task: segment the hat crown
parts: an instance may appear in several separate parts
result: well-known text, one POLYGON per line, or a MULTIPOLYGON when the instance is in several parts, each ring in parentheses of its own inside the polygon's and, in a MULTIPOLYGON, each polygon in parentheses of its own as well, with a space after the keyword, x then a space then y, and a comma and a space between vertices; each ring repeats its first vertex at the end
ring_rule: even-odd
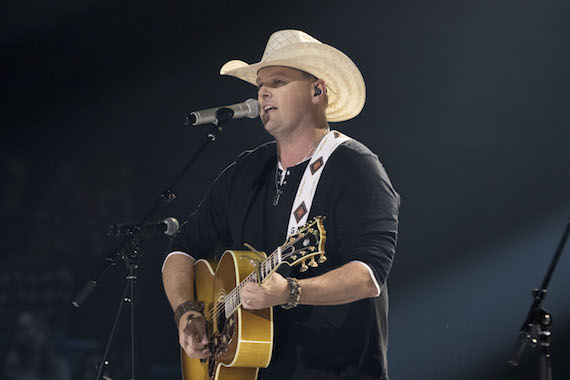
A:
POLYGON ((351 59, 339 50, 316 39, 304 32, 297 30, 281 30, 273 33, 268 40, 261 61, 253 64, 249 64, 240 60, 231 60, 225 63, 220 70, 220 74, 233 76, 255 85, 257 84, 257 73, 265 67, 274 66, 282 66, 301 70, 325 81, 328 90, 328 105, 326 109, 327 121, 332 122, 348 120, 356 116, 363 108, 366 97, 366 90, 364 81, 358 68, 351 59))
POLYGON ((261 61, 264 61, 278 50, 286 46, 301 43, 314 43, 321 44, 321 42, 304 32, 297 30, 283 30, 275 32, 271 35, 268 41, 263 55, 261 61))

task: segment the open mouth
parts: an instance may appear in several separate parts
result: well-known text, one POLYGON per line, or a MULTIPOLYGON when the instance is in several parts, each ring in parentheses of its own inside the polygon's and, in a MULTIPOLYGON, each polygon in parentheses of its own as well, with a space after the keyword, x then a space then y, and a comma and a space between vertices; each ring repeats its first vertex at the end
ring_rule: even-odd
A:
POLYGON ((262 122, 264 123, 268 121, 270 117, 271 113, 277 109, 277 107, 267 105, 263 107, 263 112, 261 116, 262 118, 262 122))

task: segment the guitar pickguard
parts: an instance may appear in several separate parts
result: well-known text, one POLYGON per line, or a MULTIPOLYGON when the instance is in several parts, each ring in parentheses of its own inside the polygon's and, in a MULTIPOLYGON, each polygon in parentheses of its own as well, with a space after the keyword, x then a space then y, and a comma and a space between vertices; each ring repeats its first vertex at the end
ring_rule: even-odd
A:
POLYGON ((236 340, 236 318, 234 313, 229 319, 226 320, 224 315, 222 314, 216 324, 223 327, 218 329, 211 340, 210 349, 214 356, 209 360, 208 370, 210 378, 213 379, 215 373, 214 372, 217 364, 228 359, 228 351, 230 350, 230 346, 234 346, 233 342, 236 340))

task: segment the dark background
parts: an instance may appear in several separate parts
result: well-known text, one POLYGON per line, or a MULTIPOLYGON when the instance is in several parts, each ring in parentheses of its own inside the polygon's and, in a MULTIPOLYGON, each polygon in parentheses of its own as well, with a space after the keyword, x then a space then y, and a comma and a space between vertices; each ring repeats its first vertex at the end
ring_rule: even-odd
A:
MULTIPOLYGON (((378 154, 402 199, 399 247, 390 279, 390 367, 392 379, 537 379, 539 349, 527 350, 518 369, 505 364, 531 301, 530 290, 540 285, 570 212, 570 3, 566 1, 365 1, 211 2, 78 0, 72 1, 5 1, 0 7, 0 101, 2 264, 0 272, 1 377, 18 368, 41 368, 42 379, 93 378, 93 362, 100 359, 126 279, 122 264, 112 269, 80 310, 74 310, 69 301, 109 255, 118 242, 105 236, 107 225, 138 220, 199 145, 204 131, 183 126, 185 112, 242 101, 257 94, 254 87, 233 78, 219 76, 219 69, 229 58, 258 62, 270 33, 283 28, 301 29, 348 54, 360 68, 367 84, 367 105, 356 119, 331 126, 365 143, 378 154)), ((161 284, 160 269, 168 238, 146 241, 137 288, 137 379, 178 379, 177 334, 161 284)), ((177 200, 152 216, 155 220, 174 215, 181 220, 198 204, 214 177, 242 151, 270 139, 258 119, 232 121, 191 170, 177 190, 177 200)), ((567 248, 552 279, 546 304, 554 319, 552 344, 554 379, 570 379, 569 260, 567 248)), ((125 313, 113 347, 109 374, 115 379, 128 379, 128 321, 125 313)))

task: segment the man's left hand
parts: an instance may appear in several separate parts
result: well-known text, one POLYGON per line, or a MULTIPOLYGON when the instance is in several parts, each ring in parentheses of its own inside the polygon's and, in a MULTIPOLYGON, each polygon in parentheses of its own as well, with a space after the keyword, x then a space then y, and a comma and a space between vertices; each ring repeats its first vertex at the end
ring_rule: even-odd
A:
POLYGON ((284 277, 277 273, 272 273, 261 286, 253 281, 246 282, 243 287, 241 293, 241 297, 243 308, 257 310, 288 303, 290 292, 287 281, 284 277))

